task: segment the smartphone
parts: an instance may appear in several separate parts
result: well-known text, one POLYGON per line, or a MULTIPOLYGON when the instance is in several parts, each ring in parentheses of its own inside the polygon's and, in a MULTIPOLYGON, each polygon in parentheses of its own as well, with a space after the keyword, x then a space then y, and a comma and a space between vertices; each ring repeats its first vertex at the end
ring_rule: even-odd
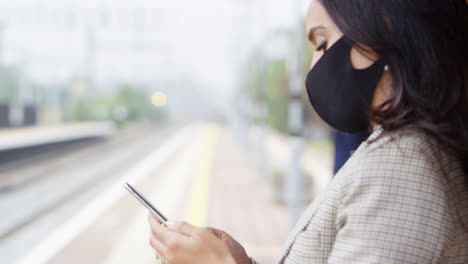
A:
POLYGON ((164 216, 161 212, 138 191, 133 186, 126 182, 124 186, 134 197, 154 215, 162 224, 166 224, 168 220, 168 218, 164 216))

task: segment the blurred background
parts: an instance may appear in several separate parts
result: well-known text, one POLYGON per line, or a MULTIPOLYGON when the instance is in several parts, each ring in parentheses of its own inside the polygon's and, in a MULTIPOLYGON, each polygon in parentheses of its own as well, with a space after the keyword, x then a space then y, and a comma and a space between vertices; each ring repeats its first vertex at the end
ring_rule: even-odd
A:
POLYGON ((303 83, 313 54, 306 40, 305 21, 308 0, 207 0, 189 1, 153 0, 0 0, 0 212, 0 263, 157 263, 148 244, 148 228, 145 211, 121 186, 124 181, 132 182, 172 219, 186 220, 198 225, 209 225, 228 231, 241 242, 252 256, 269 264, 280 254, 289 230, 305 207, 333 176, 333 133, 311 109, 303 83))

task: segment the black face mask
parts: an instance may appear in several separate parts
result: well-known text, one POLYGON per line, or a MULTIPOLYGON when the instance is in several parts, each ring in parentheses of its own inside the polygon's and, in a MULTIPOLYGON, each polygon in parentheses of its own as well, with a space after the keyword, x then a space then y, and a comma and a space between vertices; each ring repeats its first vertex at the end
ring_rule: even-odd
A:
POLYGON ((353 45, 344 36, 328 49, 307 76, 306 85, 310 101, 315 110, 324 121, 334 128, 341 131, 351 133, 356 133, 364 131, 369 128, 368 110, 371 104, 374 93, 383 71, 385 67, 378 61, 368 68, 360 70, 354 68, 351 63, 350 58, 350 53, 353 45))

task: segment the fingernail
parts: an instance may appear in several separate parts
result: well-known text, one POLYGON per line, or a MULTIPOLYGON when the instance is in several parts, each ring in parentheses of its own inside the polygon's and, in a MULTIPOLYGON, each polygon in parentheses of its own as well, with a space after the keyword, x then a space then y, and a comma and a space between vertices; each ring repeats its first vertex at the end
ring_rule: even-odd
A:
POLYGON ((176 222, 170 221, 166 221, 165 225, 168 227, 174 227, 176 224, 176 222))

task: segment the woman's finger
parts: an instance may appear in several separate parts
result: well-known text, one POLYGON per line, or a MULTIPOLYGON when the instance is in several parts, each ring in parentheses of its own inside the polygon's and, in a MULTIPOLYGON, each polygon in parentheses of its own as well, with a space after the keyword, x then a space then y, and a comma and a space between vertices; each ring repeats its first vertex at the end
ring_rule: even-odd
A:
POLYGON ((192 236, 201 230, 203 229, 194 226, 186 222, 176 222, 174 223, 168 223, 167 228, 168 228, 181 234, 188 236, 192 236))
POLYGON ((160 222, 153 214, 149 212, 147 215, 148 222, 151 223, 151 219, 152 219, 158 223, 160 224, 164 224, 160 222))
POLYGON ((150 236, 150 238, 149 242, 151 246, 156 252, 156 257, 158 260, 158 255, 162 257, 165 257, 167 253, 167 247, 158 240, 153 236, 150 236))
POLYGON ((229 235, 223 231, 215 228, 209 227, 207 227, 208 230, 217 237, 223 240, 224 240, 224 239, 229 237, 229 235))
POLYGON ((172 231, 165 227, 157 221, 154 217, 150 216, 151 217, 148 217, 151 229, 152 235, 153 235, 155 239, 159 240, 162 244, 167 245, 169 241, 174 241, 180 234, 177 233, 172 231))

